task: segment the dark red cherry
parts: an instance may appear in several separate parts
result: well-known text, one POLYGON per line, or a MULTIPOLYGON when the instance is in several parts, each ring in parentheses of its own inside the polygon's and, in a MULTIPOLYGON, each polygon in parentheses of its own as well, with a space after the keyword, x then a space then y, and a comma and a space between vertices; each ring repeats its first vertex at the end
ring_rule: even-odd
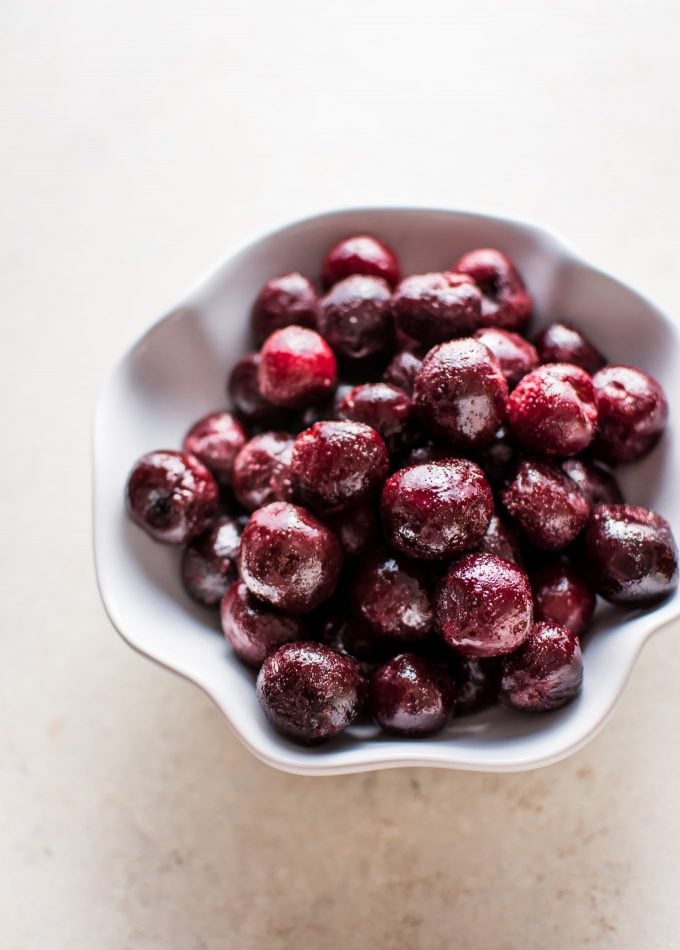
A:
POLYGON ((349 509, 345 509, 326 519, 329 525, 336 534, 346 556, 357 557, 373 547, 378 538, 380 531, 380 523, 376 503, 362 502, 349 509))
POLYGON ((598 424, 597 435, 593 448, 597 456, 610 463, 625 463, 634 461, 646 455, 659 441, 668 420, 668 403, 661 385, 647 373, 634 367, 622 365, 610 365, 600 370, 593 378, 598 410, 598 424))
POLYGON ((259 668, 266 656, 285 643, 305 639, 307 631, 304 621, 299 617, 282 613, 256 599, 242 581, 237 581, 228 591, 222 600, 220 608, 221 623, 224 634, 238 658, 248 665, 259 668))
POLYGON ((521 566, 522 562, 520 539, 517 531, 507 519, 494 512, 491 517, 485 534, 476 549, 478 553, 491 554, 521 566))
POLYGON ((602 355, 588 339, 573 324, 562 322, 556 322, 545 328, 536 339, 535 345, 541 363, 568 363, 578 366, 591 375, 597 372, 606 362, 602 355))
POLYGON ((529 637, 521 648, 503 661, 500 691, 501 700, 512 708, 527 712, 541 712, 558 708, 573 700, 580 692, 583 675, 583 663, 578 637, 569 629, 550 623, 536 623, 529 637))
POLYGON ((528 579, 523 570, 508 561, 492 555, 475 553, 467 555, 452 565, 439 591, 435 605, 435 625, 438 632, 449 646, 466 656, 477 658, 500 656, 516 650, 529 634, 533 620, 532 594, 528 579))
POLYGON ((273 429, 288 427, 292 419, 292 412, 274 404, 264 398, 259 389, 258 376, 260 361, 260 353, 248 353, 235 364, 229 376, 227 384, 227 394, 237 416, 248 425, 261 426, 273 429))
POLYGON ((591 379, 581 368, 567 364, 549 364, 538 368, 524 377, 509 397, 507 407, 507 424, 514 440, 525 449, 539 454, 565 457, 578 454, 589 446, 595 435, 598 419, 598 413, 595 393, 591 379))
POLYGON ((466 657, 461 654, 454 654, 449 665, 449 673, 453 682, 455 698, 454 716, 462 716, 478 712, 496 703, 500 678, 501 660, 495 658, 487 659, 478 659, 466 657))
POLYGON ((474 548, 480 543, 488 526, 493 510, 493 496, 480 468, 464 458, 411 466, 394 473, 384 485, 381 501, 381 512, 386 538, 391 546, 405 555, 418 559, 433 560, 448 558, 474 548))
POLYGON ((576 484, 588 500, 593 508, 600 504, 618 504, 624 501, 623 495, 617 482, 611 472, 602 465, 595 462, 578 458, 565 459, 561 464, 561 468, 576 484))
POLYGON ((284 432, 265 432, 252 438, 239 453, 235 460, 232 477, 234 494, 241 505, 249 511, 253 511, 274 501, 291 501, 293 497, 292 475, 290 466, 294 437, 284 432))
POLYGON ((517 447, 512 444, 505 427, 501 427, 495 434, 491 442, 475 452, 475 459, 482 469, 487 479, 494 490, 499 491, 506 487, 514 478, 520 458, 517 447))
POLYGON ((344 239, 331 248, 323 262, 322 279, 324 287, 329 287, 352 275, 365 275, 383 278, 391 286, 396 285, 400 278, 400 265, 394 252, 384 243, 369 235, 360 235, 344 239))
POLYGON ((636 606, 649 604, 666 596, 677 587, 678 580, 677 547, 668 522, 656 513, 638 505, 599 505, 594 511, 584 536, 584 544, 588 577, 599 594, 613 603, 636 606))
POLYGON ((431 350, 425 358, 414 384, 413 399, 424 425, 435 437, 460 449, 469 450, 489 443, 503 421, 508 393, 508 388, 498 363, 487 347, 474 339, 461 339, 444 343, 431 350))
POLYGON ((579 636, 586 630, 592 618, 596 600, 594 591, 588 582, 586 576, 569 563, 560 561, 547 565, 535 572, 532 578, 532 584, 534 600, 534 615, 537 622, 546 622, 569 628, 574 633, 579 636))
POLYGON ((300 408, 309 403, 322 402, 331 395, 335 388, 337 370, 335 358, 329 346, 316 331, 293 325, 274 332, 262 346, 258 371, 259 388, 264 397, 275 404, 287 408, 300 408))
POLYGON ((383 375, 384 382, 401 389, 409 395, 412 395, 415 378, 422 365, 422 360, 415 352, 405 349, 396 355, 388 366, 383 375))
POLYGON ((357 567, 350 590, 351 608, 354 616, 377 636, 409 641, 427 638, 432 629, 432 602, 431 583, 427 574, 422 567, 386 549, 379 549, 363 557, 357 567))
POLYGON ((526 328, 532 313, 532 302, 521 277, 515 266, 506 255, 496 249, 484 248, 471 251, 460 258, 452 268, 455 272, 468 275, 475 281, 482 294, 481 322, 483 326, 498 327, 502 329, 520 332, 526 328))
POLYGON ((247 435, 241 423, 229 412, 214 412, 200 419, 194 424, 185 437, 183 447, 184 451, 196 457, 213 475, 219 484, 224 487, 230 485, 234 460, 247 441, 247 435))
POLYGON ((354 505, 368 498, 377 491, 387 473, 389 464, 387 450, 383 441, 374 429, 361 423, 344 421, 318 422, 297 437, 293 449, 291 464, 295 489, 298 496, 317 511, 329 513, 354 505))
POLYGON ((356 661, 333 651, 316 642, 302 641, 283 645, 264 660, 257 678, 257 693, 260 704, 267 718, 275 729, 298 742, 305 744, 314 744, 337 735, 356 718, 360 709, 363 689, 362 674, 356 661))
POLYGON ((369 684, 369 706, 373 716, 382 729, 393 734, 406 737, 418 737, 430 735, 439 731, 447 725, 453 709, 454 697, 452 682, 441 667, 416 654, 404 653, 392 659, 374 671, 369 684))
POLYGON ((400 282, 392 297, 391 308, 396 324, 402 332, 424 345, 431 346, 457 337, 469 335, 480 325, 481 295, 472 278, 459 274, 444 272, 409 276, 400 282))
POLYGON ((515 333, 495 327, 483 327, 475 332, 474 338, 488 347, 492 353, 496 357, 509 388, 513 388, 525 375, 535 369, 539 363, 538 355, 534 346, 522 337, 515 333))
POLYGON ((378 432, 391 454, 396 454, 408 448, 414 441, 417 436, 414 410, 411 398, 402 390, 385 383, 367 383, 353 388, 339 403, 337 412, 339 419, 363 423, 370 426, 378 432))
POLYGON ((519 464, 515 478, 502 493, 503 505, 513 520, 520 528, 530 543, 542 550, 560 550, 572 543, 584 528, 590 514, 590 504, 574 482, 554 463, 525 460, 519 464))
POLYGON ((190 541, 184 549, 181 564, 181 577, 184 587, 193 599, 207 606, 216 606, 237 577, 237 560, 242 527, 235 519, 228 517, 220 517, 205 532, 190 541))
POLYGON ((251 315, 251 324, 256 342, 260 344, 274 331, 293 324, 315 329, 318 309, 318 296, 312 283, 300 273, 292 272, 269 280, 261 289, 255 302, 251 315))
POLYGON ((251 517, 242 535, 239 557, 239 565, 241 576, 251 592, 261 600, 290 613, 307 613, 317 607, 332 594, 339 576, 342 559, 342 552, 339 542, 331 530, 303 508, 283 502, 275 502, 256 511, 251 517))
POLYGON ((382 358, 390 352, 393 340, 393 325, 389 307, 391 295, 389 285, 379 277, 361 276, 351 276, 337 283, 322 299, 318 323, 319 331, 344 363, 353 363, 382 358))
POLYGON ((158 450, 142 456, 134 465, 127 482, 126 491, 127 510, 131 519, 156 541, 168 544, 183 544, 206 529, 217 513, 219 498, 217 485, 211 473, 194 456, 171 450, 158 450))

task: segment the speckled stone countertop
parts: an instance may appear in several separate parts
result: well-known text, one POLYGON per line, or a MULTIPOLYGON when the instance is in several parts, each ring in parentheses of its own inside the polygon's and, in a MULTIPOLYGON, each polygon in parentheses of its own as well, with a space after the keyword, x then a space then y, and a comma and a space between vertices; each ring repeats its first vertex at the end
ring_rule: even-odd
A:
POLYGON ((645 950, 676 947, 680 928, 680 628, 666 630, 647 646, 615 718, 587 748, 563 763, 536 773, 497 775, 409 770, 306 780, 269 770, 246 753, 202 693, 129 651, 110 626, 97 599, 90 540, 90 425, 98 384, 122 349, 226 248, 274 222, 339 205, 390 202, 487 209, 539 221, 565 235, 591 260, 634 283, 672 314, 677 311, 680 217, 678 84, 680 23, 671 2, 541 4, 376 2, 335 7, 304 0, 280 4, 74 0, 63 5, 27 0, 4 7, 0 70, 3 332, 3 468, 0 498, 2 615, 0 808, 2 946, 8 950, 183 950, 238 948, 537 950, 588 947, 645 950))

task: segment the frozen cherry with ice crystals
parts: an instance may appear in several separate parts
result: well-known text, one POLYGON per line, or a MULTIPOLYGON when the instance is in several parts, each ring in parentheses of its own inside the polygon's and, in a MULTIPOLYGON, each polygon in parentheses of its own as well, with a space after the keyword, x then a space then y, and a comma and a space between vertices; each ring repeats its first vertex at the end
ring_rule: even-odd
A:
POLYGON ((578 366, 591 375, 597 372, 605 363, 604 357, 586 337, 572 324, 563 322, 556 322, 545 328, 536 339, 535 346, 541 363, 568 363, 578 366))
POLYGON ((322 280, 324 287, 329 287, 352 275, 363 275, 383 278, 391 286, 396 285, 400 278, 400 265, 394 252, 384 243, 369 235, 359 235, 342 240, 332 247, 324 261, 322 271, 322 280))
POLYGON ((561 463, 562 469, 576 484, 588 500, 593 508, 600 504, 618 504, 624 501, 622 492, 612 473, 602 465, 592 461, 579 458, 570 458, 561 463))
POLYGON ((251 323, 256 341, 260 344, 274 331, 292 324, 315 329, 318 309, 318 296, 312 283, 300 273, 292 272, 269 280, 261 289, 255 302, 251 315, 251 323))
POLYGON ((193 456, 173 450, 158 450, 147 454, 138 459, 130 473, 126 488, 126 500, 128 513, 132 520, 156 541, 169 544, 183 544, 207 528, 217 512, 219 501, 218 487, 211 473, 193 456))
POLYGON ((528 459, 520 462, 514 479, 502 494, 503 505, 513 520, 520 528, 530 543, 542 550, 560 550, 571 544, 585 527, 590 511, 590 503, 572 479, 556 464, 528 459))
POLYGON ((452 679, 455 695, 454 716, 466 715, 481 711, 496 702, 500 677, 501 662, 498 658, 478 659, 455 654, 449 664, 449 674, 452 679))
POLYGON ((231 413, 224 411, 211 413, 197 421, 188 432, 183 443, 184 451, 192 455, 208 468, 221 486, 226 487, 230 485, 234 460, 247 441, 247 435, 242 425, 231 413))
POLYGON ((339 576, 342 559, 341 547, 333 532, 302 507, 283 502, 275 502, 256 511, 250 518, 241 538, 239 565, 241 577, 255 597, 290 613, 306 613, 314 609, 332 594, 339 576))
POLYGON ((260 391, 264 397, 275 404, 288 408, 300 408, 309 403, 322 402, 335 390, 337 369, 335 358, 328 344, 315 330, 292 325, 276 331, 268 337, 261 350, 258 377, 260 391))
POLYGON ((184 549, 181 564, 181 576, 184 587, 193 599, 207 606, 213 606, 219 603, 221 599, 237 577, 237 560, 242 528, 235 519, 228 517, 220 517, 205 532, 190 541, 184 549))
POLYGON ((260 353, 246 353, 234 366, 227 380, 227 394, 238 417, 248 425, 276 428, 286 427, 292 418, 292 412, 270 402, 260 392, 258 380, 260 357, 260 353))
POLYGON ((501 678, 500 695, 503 702, 514 709, 527 712, 541 712, 558 708, 573 700, 580 692, 583 675, 583 664, 581 650, 578 638, 572 630, 550 623, 536 623, 522 648, 503 661, 501 678))
POLYGON ((256 688, 260 704, 268 720, 278 731, 303 744, 314 744, 337 735, 356 718, 360 709, 363 691, 362 673, 356 661, 315 642, 305 641, 285 644, 265 659, 258 675, 256 688))
POLYGON ((595 594, 585 576, 572 565, 566 562, 560 561, 547 565, 535 572, 531 579, 534 599, 534 615, 537 622, 547 622, 569 628, 578 636, 586 629, 591 620, 595 607, 595 594))
POLYGON ((597 372, 593 378, 599 416, 597 435, 593 448, 597 456, 610 463, 623 463, 635 461, 649 452, 657 443, 666 425, 668 417, 668 405, 663 389, 657 381, 641 369, 624 365, 609 365, 597 372))
POLYGON ((290 466, 294 437, 284 432, 265 432, 252 438, 239 453, 234 464, 232 479, 234 494, 241 505, 251 512, 274 501, 291 501, 293 496, 292 475, 290 466))
POLYGON ((485 345, 473 339, 460 339, 441 344, 432 349, 425 358, 415 380, 413 399, 424 425, 436 437, 461 449, 468 450, 489 443, 503 421, 508 393, 508 388, 497 360, 485 345))
POLYGON ((391 308, 397 327, 410 337, 425 345, 430 346, 461 336, 469 335, 480 325, 481 297, 479 290, 471 278, 460 274, 445 272, 414 275, 403 279, 392 295, 391 308))
POLYGON ((389 462, 385 443, 374 429, 361 423, 345 421, 329 421, 317 423, 296 437, 291 464, 295 489, 301 500, 318 511, 330 513, 354 505, 375 493, 387 474, 389 462))
POLYGON ((484 536, 493 511, 493 496, 480 468, 471 461, 463 459, 450 459, 442 461, 410 466, 394 473, 385 483, 381 499, 381 512, 386 538, 391 546, 405 555, 418 559, 433 560, 451 557, 476 547, 484 536))
POLYGON ((481 325, 496 327, 521 333, 526 327, 532 314, 532 302, 519 273, 510 259, 500 251, 492 248, 483 248, 471 251, 460 258, 452 268, 455 272, 468 275, 474 280, 482 294, 481 317, 481 325))
POLYGON ((299 617, 283 613, 263 603, 253 596, 242 581, 237 581, 228 591, 222 600, 220 608, 221 625, 225 636, 239 659, 250 666, 259 667, 267 655, 285 643, 305 639, 307 632, 305 622, 299 617))
POLYGON ((495 327, 483 327, 475 332, 474 338, 487 346, 498 361, 502 372, 510 388, 514 387, 522 377, 536 368, 539 363, 538 355, 534 346, 518 334, 495 327))
POLYGON ((385 357, 390 351, 393 340, 393 323, 389 308, 391 295, 389 285, 379 277, 353 276, 340 281, 322 298, 318 323, 319 330, 342 361, 352 363, 385 357))
POLYGON ((327 522, 337 536, 345 554, 352 557, 359 556, 373 546, 379 534, 380 528, 376 503, 362 502, 349 509, 345 509, 334 515, 328 517, 327 522))
POLYGON ((491 554, 521 566, 522 562, 520 539, 514 526, 509 523, 507 519, 494 512, 491 517, 486 531, 480 543, 476 549, 478 553, 491 554))
POLYGON ((677 547, 668 522, 658 514, 645 508, 626 504, 620 505, 601 505, 595 509, 584 535, 584 544, 588 574, 597 592, 612 603, 635 606, 651 603, 666 596, 676 588, 678 581, 677 547))
POLYGON ((418 737, 430 735, 439 731, 447 725, 453 709, 454 693, 452 682, 441 667, 422 657, 411 653, 404 653, 390 660, 373 672, 369 685, 369 706, 374 719, 386 732, 405 737, 418 737))
POLYGON ((431 586, 427 573, 418 565, 385 549, 379 549, 365 556, 359 563, 354 576, 350 594, 352 613, 377 636, 411 641, 426 638, 432 629, 432 599, 431 586))
POLYGON ((580 368, 567 364, 550 364, 540 367, 525 376, 510 395, 507 406, 507 424, 514 440, 524 448, 542 455, 563 456, 576 455, 588 447, 594 438, 597 426, 598 412, 594 387, 590 377, 580 368))
POLYGON ((452 648, 467 656, 478 658, 492 657, 507 654, 517 649, 529 634, 533 618, 532 594, 528 579, 524 571, 515 565, 494 555, 474 553, 467 555, 451 566, 441 586, 435 604, 435 626, 444 641, 452 648))
POLYGON ((370 426, 379 433, 391 454, 395 454, 408 448, 414 441, 417 436, 413 405, 410 397, 404 391, 386 383, 367 383, 353 388, 339 403, 337 412, 339 419, 363 423, 370 426))
POLYGON ((422 358, 415 352, 404 349, 394 357, 383 374, 383 382, 399 388, 408 394, 412 394, 416 376, 422 365, 422 358))

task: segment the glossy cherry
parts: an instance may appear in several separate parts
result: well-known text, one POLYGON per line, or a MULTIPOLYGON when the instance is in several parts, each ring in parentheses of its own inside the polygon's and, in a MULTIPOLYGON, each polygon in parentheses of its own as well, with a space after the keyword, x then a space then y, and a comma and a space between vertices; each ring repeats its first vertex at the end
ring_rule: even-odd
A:
POLYGON ((578 638, 572 630, 550 623, 536 623, 523 647, 503 661, 500 688, 500 697, 505 704, 515 709, 526 712, 541 712, 558 708, 573 700, 580 692, 583 675, 583 662, 578 638))
POLYGON ((350 589, 351 608, 354 616, 377 636, 409 641, 427 638, 432 629, 432 600, 431 581, 422 567, 386 549, 381 549, 372 552, 362 558, 357 566, 350 589))
POLYGON ((593 448, 597 456, 610 463, 625 463, 634 461, 646 455, 658 442, 665 428, 668 417, 668 403, 662 387, 655 379, 641 369, 623 365, 609 365, 597 372, 593 378, 599 416, 597 436, 593 448))
POLYGON ((575 635, 581 635, 587 628, 592 618, 596 601, 595 594, 585 575, 567 562, 558 561, 547 565, 535 572, 531 578, 534 601, 534 615, 537 622, 546 622, 569 628, 575 635))
POLYGON ((420 737, 434 734, 446 726, 453 710, 454 696, 453 683, 442 668, 419 655, 404 653, 392 659, 374 671, 369 684, 369 706, 373 716, 382 729, 393 734, 406 737, 420 737))
POLYGON ((211 473, 193 456, 173 450, 158 450, 142 456, 134 465, 129 476, 126 488, 126 500, 128 513, 132 520, 156 541, 168 544, 183 544, 206 529, 217 513, 219 498, 218 487, 211 473))
POLYGON ((449 673, 453 682, 455 698, 454 709, 454 717, 476 713, 496 703, 500 678, 501 660, 497 658, 485 659, 478 659, 464 656, 460 654, 453 654, 449 667, 449 673))
POLYGON ((469 252, 459 259, 452 268, 453 271, 472 277, 482 293, 481 325, 496 327, 521 333, 526 327, 532 314, 532 302, 519 273, 510 259, 498 250, 490 248, 481 248, 469 252))
POLYGON ((338 419, 363 423, 372 427, 382 438, 390 454, 396 454, 408 448, 417 437, 414 408, 411 399, 405 391, 385 383, 367 383, 353 388, 340 402, 337 409, 338 419))
POLYGON ((380 532, 380 524, 377 507, 374 502, 362 502, 349 509, 348 508, 326 518, 327 522, 337 536, 345 554, 351 557, 357 557, 374 547, 380 532))
POLYGON ((440 588, 435 604, 435 625, 438 632, 449 646, 466 656, 477 658, 487 658, 507 654, 517 649, 529 634, 533 618, 532 594, 528 579, 522 568, 494 555, 474 553, 465 556, 451 566, 440 588))
POLYGON ((665 597, 678 586, 678 556, 677 547, 668 522, 657 513, 637 505, 601 505, 595 509, 584 535, 584 545, 588 574, 597 592, 612 603, 634 606, 643 606, 665 597))
POLYGON ((353 276, 340 281, 322 298, 318 324, 319 330, 343 362, 355 363, 383 357, 389 353, 393 340, 393 323, 389 308, 391 293, 388 284, 379 277, 353 276))
POLYGON ((322 280, 325 287, 329 287, 352 275, 365 275, 383 278, 391 287, 397 284, 400 278, 400 264, 394 252, 384 243, 369 235, 359 235, 344 239, 332 247, 324 261, 322 271, 322 280))
POLYGON ((386 537, 390 545, 398 551, 415 559, 434 560, 447 558, 475 548, 480 542, 488 526, 493 510, 493 496, 479 466, 466 459, 453 459, 411 466, 396 472, 385 483, 381 499, 381 514, 386 537))
POLYGON ((491 517, 486 531, 476 549, 477 553, 491 554, 521 566, 522 562, 521 547, 519 535, 514 526, 504 517, 494 512, 491 517))
POLYGON ((437 438, 462 450, 468 450, 488 444, 503 421, 508 394, 508 388, 497 360, 486 346, 474 339, 462 339, 444 343, 432 349, 425 358, 414 384, 413 399, 424 425, 437 438))
POLYGON ((560 550, 572 543, 584 528, 590 514, 590 504, 578 487, 556 464, 527 459, 519 463, 515 478, 502 493, 503 505, 513 520, 520 528, 530 543, 542 550, 560 550))
POLYGON ((267 339, 261 350, 258 377, 259 388, 264 397, 275 404, 287 408, 300 408, 309 403, 322 402, 335 390, 337 369, 335 357, 325 340, 315 331, 307 328, 292 325, 276 331, 267 339))
POLYGON ((541 363, 568 363, 578 366, 591 375, 597 372, 606 362, 603 356, 589 340, 572 324, 564 322, 556 322, 546 327, 537 337, 535 343, 536 350, 541 363))
POLYGON ((524 377, 510 395, 507 406, 507 425, 514 440, 524 448, 538 454, 564 457, 578 454, 589 446, 595 435, 598 419, 598 411, 593 383, 587 373, 578 367, 567 364, 549 364, 538 368, 524 377))
POLYGON ((488 347, 499 363, 502 372, 510 389, 514 387, 522 377, 536 368, 539 363, 538 355, 534 346, 518 334, 495 327, 482 327, 474 333, 474 338, 488 347))
POLYGON ((265 398, 260 391, 258 379, 260 360, 260 353, 246 353, 234 366, 227 380, 227 394, 238 418, 250 426, 262 426, 272 429, 289 426, 293 416, 291 411, 275 405, 265 398))
POLYGON ((251 517, 242 535, 239 557, 239 565, 241 576, 251 592, 261 600, 290 613, 306 613, 314 609, 332 594, 339 576, 342 560, 342 552, 339 542, 331 530, 303 508, 283 502, 275 502, 256 511, 251 517))
POLYGON ((403 279, 392 295, 391 308, 396 324, 404 333, 424 345, 431 346, 457 337, 469 335, 480 325, 481 295, 472 278, 459 274, 446 272, 415 275, 403 279))
POLYGON ((401 389, 409 395, 412 394, 416 376, 422 365, 422 358, 415 352, 405 349, 394 357, 383 374, 383 381, 401 389))
POLYGON ((240 660, 258 669, 267 655, 286 642, 305 640, 307 632, 306 624, 300 617, 282 613, 263 603, 252 595, 243 581, 237 581, 230 588, 222 600, 220 608, 220 613, 222 629, 227 640, 240 660))
POLYGON ((269 280, 264 284, 257 297, 251 313, 251 324, 256 342, 260 344, 274 331, 292 324, 315 329, 318 309, 318 298, 316 290, 310 281, 298 272, 292 272, 269 280))
POLYGON ((296 493, 303 502, 320 512, 329 513, 354 505, 368 498, 377 491, 388 471, 389 462, 387 450, 382 439, 374 429, 361 423, 345 421, 318 422, 296 438, 292 453, 291 466, 296 493))
POLYGON ((216 606, 238 576, 237 561, 242 526, 233 518, 224 516, 218 519, 203 533, 190 541, 184 549, 181 564, 181 577, 184 587, 193 599, 207 606, 216 606))
POLYGON ((617 481, 609 470, 596 462, 579 458, 571 458, 561 462, 561 468, 576 484, 588 500, 593 508, 600 504, 618 504, 624 501, 623 495, 617 481))
POLYGON ((256 688, 260 704, 268 720, 281 733, 303 744, 313 744, 329 739, 338 734, 356 718, 360 709, 363 689, 362 675, 357 662, 316 642, 304 641, 285 644, 265 659, 258 675, 256 688))
POLYGON ((214 412, 200 419, 194 424, 185 437, 183 447, 184 451, 194 456, 210 471, 221 486, 226 487, 230 485, 234 460, 247 441, 247 435, 241 423, 229 412, 214 412))
POLYGON ((294 437, 285 432, 265 432, 252 438, 238 454, 234 463, 232 482, 233 491, 239 503, 249 511, 253 511, 274 501, 291 501, 293 497, 292 475, 290 467, 294 437))

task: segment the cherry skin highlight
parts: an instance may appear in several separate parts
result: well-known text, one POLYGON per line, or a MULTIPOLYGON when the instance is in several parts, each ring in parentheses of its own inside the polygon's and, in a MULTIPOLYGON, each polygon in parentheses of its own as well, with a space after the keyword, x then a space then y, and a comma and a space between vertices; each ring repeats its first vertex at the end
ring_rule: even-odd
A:
POLYGON ((541 712, 558 708, 573 700, 580 692, 583 675, 583 662, 578 637, 569 629, 550 623, 536 623, 523 646, 515 653, 505 659, 502 668, 500 696, 505 704, 515 709, 526 712, 541 712))
POLYGON ((392 319, 389 308, 391 296, 389 285, 379 277, 361 276, 351 276, 339 282, 322 298, 318 324, 319 331, 344 363, 354 364, 382 358, 390 353, 394 334, 392 319))
POLYGON ((327 288, 352 275, 362 275, 382 278, 391 286, 396 285, 400 278, 400 266, 397 257, 387 245, 373 237, 366 235, 359 235, 339 241, 328 253, 323 263, 322 276, 323 285, 327 288))
POLYGON ((285 428, 290 424, 293 415, 291 411, 275 405, 265 398, 260 391, 258 380, 260 360, 260 353, 246 353, 234 366, 227 380, 227 394, 238 418, 248 426, 260 426, 271 429, 285 428))
POLYGON ((532 584, 534 600, 534 614, 536 622, 546 622, 566 627, 579 637, 586 629, 592 618, 596 601, 595 594, 584 575, 569 563, 557 562, 539 569, 532 577, 532 584))
POLYGON ((456 272, 467 275, 473 279, 482 293, 481 318, 481 325, 519 332, 525 330, 532 313, 532 302, 519 273, 509 258, 497 249, 483 248, 471 251, 461 257, 451 269, 456 272))
POLYGON ((219 498, 218 487, 211 473, 194 456, 171 450, 158 450, 142 456, 134 465, 127 482, 126 491, 127 510, 131 519, 156 541, 168 544, 184 544, 207 528, 217 513, 219 498))
POLYGON ((293 501, 291 462, 294 437, 285 432, 265 432, 252 438, 241 450, 235 459, 232 477, 232 485, 235 497, 241 505, 249 511, 254 511, 274 501, 293 501))
POLYGON ((576 327, 569 323, 558 322, 550 325, 541 332, 534 343, 541 363, 568 363, 578 366, 590 375, 596 373, 605 363, 605 359, 595 347, 576 327))
POLYGON ((337 371, 336 360, 328 344, 316 331, 293 325, 274 332, 262 346, 258 371, 258 382, 261 394, 272 403, 287 408, 300 408, 309 403, 322 402, 331 395, 335 388, 337 371))
POLYGON ((381 549, 364 556, 358 564, 351 588, 351 608, 354 616, 376 636, 408 641, 423 639, 431 633, 433 623, 431 586, 428 576, 422 567, 385 549, 381 549))
POLYGON ((241 423, 229 412, 214 412, 200 419, 194 424, 185 437, 183 448, 185 452, 194 456, 210 471, 220 486, 226 487, 230 486, 234 460, 247 441, 247 435, 241 423))
POLYGON ((475 548, 481 541, 488 526, 493 510, 493 496, 480 468, 466 459, 453 459, 411 466, 396 472, 385 482, 381 499, 381 513, 386 539, 395 550, 415 559, 432 560, 447 558, 475 548))
POLYGON ((369 704, 373 717, 383 730, 403 737, 420 737, 435 734, 447 725, 453 709, 454 695, 452 682, 441 668, 421 656, 405 653, 390 660, 373 673, 369 686, 369 704))
POLYGON ((248 665, 259 668, 267 655, 286 642, 305 640, 307 631, 305 623, 300 617, 282 613, 263 603, 253 596, 242 581, 238 581, 230 587, 222 600, 220 608, 221 625, 225 636, 238 658, 248 665))
POLYGON ((391 310, 397 326, 403 333, 429 347, 457 337, 470 335, 480 324, 481 306, 481 295, 472 278, 459 274, 446 272, 416 275, 405 278, 396 288, 391 301, 391 310))
POLYGON ((519 464, 515 478, 502 493, 502 502, 511 519, 518 525, 530 543, 542 550, 562 550, 576 539, 586 525, 590 512, 589 502, 573 481, 556 464, 525 459, 519 464))
POLYGON ((261 344, 272 332, 292 324, 315 330, 318 310, 318 297, 315 289, 310 281, 299 273, 293 272, 268 280, 260 291, 251 312, 251 324, 256 343, 261 344))
POLYGON ((302 641, 283 645, 264 660, 259 672, 256 686, 259 702, 268 720, 277 731, 302 744, 315 744, 329 739, 338 734, 356 718, 360 709, 363 689, 362 675, 358 664, 350 657, 339 654, 316 642, 302 641))
POLYGON ((634 606, 650 604, 667 596, 677 587, 678 580, 677 547, 668 522, 658 514, 643 507, 617 504, 599 506, 594 512, 585 532, 584 545, 588 575, 598 593, 612 603, 634 606))
POLYGON ((535 369, 539 363, 538 355, 534 346, 522 337, 515 333, 495 327, 482 327, 474 333, 474 338, 485 345, 496 358, 509 388, 513 387, 528 373, 535 369))
POLYGON ((593 508, 600 504, 618 504, 624 501, 623 495, 616 480, 610 471, 600 464, 589 460, 577 458, 571 458, 562 462, 561 468, 576 484, 587 499, 593 508))
POLYGON ((519 567, 494 555, 476 553, 465 556, 450 568, 437 596, 435 607, 435 626, 446 644, 466 656, 474 658, 488 658, 511 653, 521 645, 529 634, 533 620, 533 610, 531 590, 527 576, 519 567))
POLYGON ((305 614, 317 607, 332 594, 339 576, 342 560, 342 552, 339 542, 331 530, 303 508, 284 502, 275 502, 256 511, 250 518, 242 535, 239 556, 240 573, 249 590, 259 599, 286 612, 305 614))
POLYGON ((372 427, 382 438, 390 454, 396 454, 407 449, 415 440, 417 436, 414 408, 410 397, 402 390, 384 383, 369 383, 354 387, 339 403, 337 411, 338 419, 363 423, 372 427))
POLYGON ((663 390, 659 383, 643 370, 623 365, 609 365, 597 372, 593 378, 598 410, 598 428, 593 450, 598 457, 609 463, 628 463, 643 457, 657 444, 665 428, 668 417, 668 404, 663 390))
POLYGON ((224 516, 218 519, 204 532, 190 541, 184 549, 180 569, 182 582, 185 589, 194 600, 207 606, 216 606, 238 576, 237 561, 242 527, 234 518, 224 516))

